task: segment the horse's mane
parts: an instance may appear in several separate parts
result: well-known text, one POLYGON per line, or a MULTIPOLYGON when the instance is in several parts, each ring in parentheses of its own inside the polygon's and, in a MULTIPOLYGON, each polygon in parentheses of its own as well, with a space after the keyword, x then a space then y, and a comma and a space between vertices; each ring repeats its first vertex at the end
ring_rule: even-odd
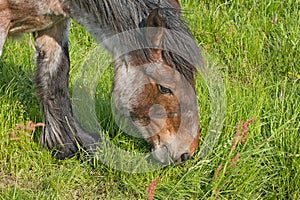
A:
MULTIPOLYGON (((184 21, 180 15, 179 10, 173 7, 170 1, 173 0, 164 0, 160 2, 155 0, 84 0, 86 1, 78 0, 69 0, 69 2, 77 4, 78 10, 84 10, 88 13, 91 13, 98 22, 98 26, 102 26, 105 33, 102 33, 102 41, 109 35, 131 30, 139 27, 144 28, 144 20, 153 9, 158 8, 160 14, 164 20, 166 29, 172 30, 175 34, 172 44, 176 44, 177 48, 182 52, 190 54, 188 59, 184 58, 173 52, 167 51, 163 51, 163 57, 167 63, 181 73, 189 82, 193 82, 194 73, 196 70, 197 65, 200 65, 202 61, 196 59, 200 59, 200 53, 196 43, 194 41, 191 33, 186 26, 184 21), (186 38, 182 38, 183 34, 190 39, 187 43, 186 38)), ((149 59, 149 49, 143 49, 143 59, 149 59)), ((171 37, 174 37, 173 33, 171 37)))

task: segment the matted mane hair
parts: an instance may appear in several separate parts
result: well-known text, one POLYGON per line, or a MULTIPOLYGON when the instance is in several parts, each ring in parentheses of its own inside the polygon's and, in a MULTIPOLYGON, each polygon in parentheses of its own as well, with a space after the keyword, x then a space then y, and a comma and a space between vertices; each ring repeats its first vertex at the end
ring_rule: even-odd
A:
MULTIPOLYGON (((162 55, 167 64, 171 66, 181 73, 191 84, 194 79, 194 73, 197 67, 201 65, 200 54, 197 44, 194 42, 192 34, 186 26, 185 23, 180 14, 180 10, 174 6, 174 0, 165 0, 160 2, 153 0, 87 0, 83 1, 79 0, 70 0, 66 2, 67 8, 69 3, 78 6, 77 10, 84 10, 89 14, 84 19, 81 17, 76 18, 76 12, 72 12, 72 17, 75 18, 77 22, 81 24, 90 24, 90 27, 86 27, 88 31, 92 34, 95 40, 100 43, 112 34, 116 34, 138 28, 145 28, 145 19, 153 9, 158 8, 159 14, 165 22, 165 28, 172 31, 172 35, 165 34, 164 37, 169 39, 163 39, 161 46, 166 47, 176 44, 176 48, 182 52, 188 54, 188 58, 184 58, 176 53, 167 50, 163 50, 162 55), (92 18, 97 20, 97 22, 92 22, 92 18), (99 29, 101 26, 101 33, 99 33, 99 29), (99 26, 96 29, 95 26, 99 26), (189 41, 186 41, 188 37, 189 41)), ((149 59, 149 49, 145 48, 141 54, 141 59, 149 59)), ((108 51, 116 51, 116 49, 112 50, 107 45, 106 47, 108 51)), ((137 43, 143 43, 142 41, 136 40, 137 43)))

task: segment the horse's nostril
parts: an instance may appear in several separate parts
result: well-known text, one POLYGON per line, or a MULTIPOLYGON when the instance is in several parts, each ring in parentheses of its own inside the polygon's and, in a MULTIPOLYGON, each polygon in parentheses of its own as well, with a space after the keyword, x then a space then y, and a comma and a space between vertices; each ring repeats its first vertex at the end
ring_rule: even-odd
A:
POLYGON ((185 153, 181 155, 181 161, 185 161, 189 159, 190 158, 190 154, 189 153, 185 153))

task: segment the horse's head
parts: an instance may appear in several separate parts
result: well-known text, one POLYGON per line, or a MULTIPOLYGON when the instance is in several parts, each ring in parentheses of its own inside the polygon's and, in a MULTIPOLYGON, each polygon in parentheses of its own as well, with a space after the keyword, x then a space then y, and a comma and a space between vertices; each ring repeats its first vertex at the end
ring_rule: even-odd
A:
MULTIPOLYGON (((141 54, 145 54, 145 50, 137 50, 125 55, 122 59, 118 59, 115 63, 115 72, 113 92, 114 102, 117 108, 124 115, 128 117, 141 134, 150 144, 152 148, 152 154, 155 159, 165 164, 187 160, 193 155, 198 145, 199 127, 198 113, 194 85, 194 81, 192 69, 188 72, 193 76, 187 76, 182 72, 178 71, 180 63, 171 61, 166 58, 165 50, 157 48, 151 48, 147 50, 147 59, 140 59, 141 54)), ((145 23, 147 27, 155 27, 155 29, 149 29, 144 32, 147 43, 151 43, 151 46, 155 46, 159 47, 165 34, 165 24, 157 9, 154 9, 147 18, 145 23)))

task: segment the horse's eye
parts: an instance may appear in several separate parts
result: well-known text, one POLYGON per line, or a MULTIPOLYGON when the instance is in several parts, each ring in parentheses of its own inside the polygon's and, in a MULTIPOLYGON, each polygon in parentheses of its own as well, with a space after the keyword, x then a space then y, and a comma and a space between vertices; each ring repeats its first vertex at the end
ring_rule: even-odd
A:
POLYGON ((158 85, 158 89, 161 94, 173 94, 172 90, 168 88, 158 84, 157 87, 158 85))

